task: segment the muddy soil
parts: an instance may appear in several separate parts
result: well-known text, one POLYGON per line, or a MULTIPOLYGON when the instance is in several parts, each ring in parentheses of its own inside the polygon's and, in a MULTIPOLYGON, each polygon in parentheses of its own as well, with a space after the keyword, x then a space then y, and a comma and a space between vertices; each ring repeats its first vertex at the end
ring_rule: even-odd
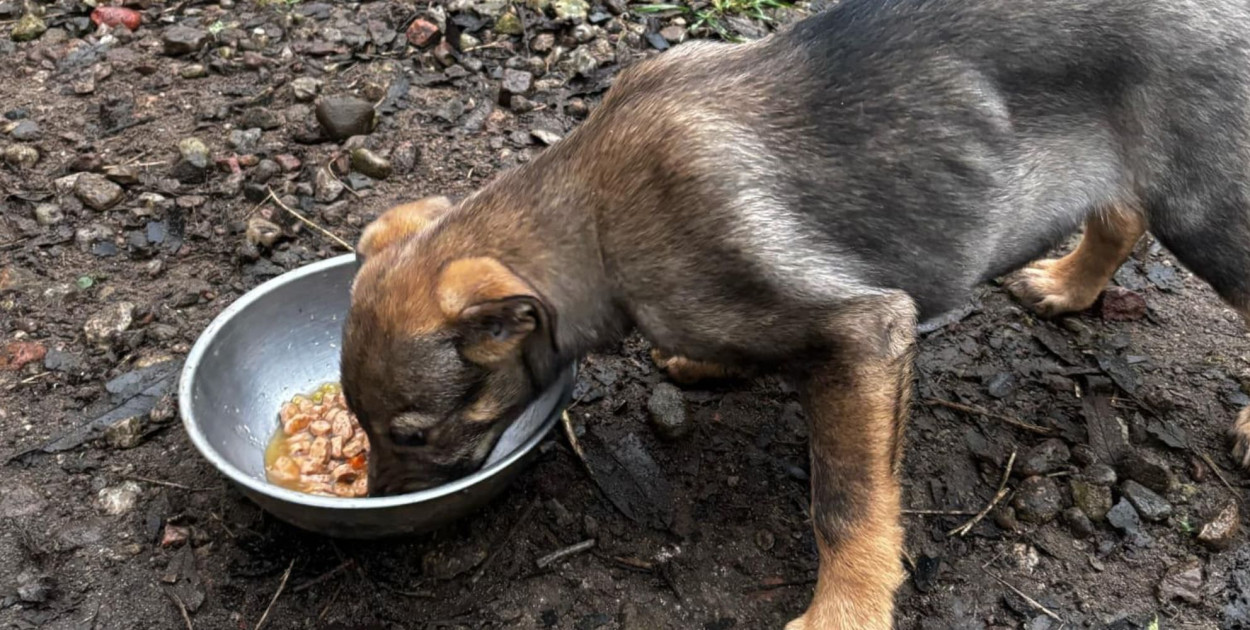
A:
MULTIPOLYGON (((336 241, 298 220, 285 206, 347 242, 388 205, 430 194, 463 194, 540 152, 584 118, 620 68, 690 36, 751 39, 801 16, 810 6, 715 18, 704 2, 679 11, 576 0, 329 3, 126 0, 141 21, 137 29, 98 28, 84 2, 0 2, 0 460, 0 626, 8 628, 257 628, 426 628, 778 628, 804 609, 817 563, 809 521, 805 421, 792 388, 775 378, 673 392, 637 338, 583 362, 571 418, 587 457, 583 462, 557 430, 509 492, 469 519, 432 534, 388 543, 330 540, 278 523, 241 496, 191 447, 171 405, 172 370, 210 320, 244 292, 278 273, 346 251, 336 241), (551 563, 539 559, 570 547, 575 551, 551 563)), ((1117 287, 1090 311, 1053 322, 1036 320, 996 287, 922 339, 904 480, 909 578, 899 595, 899 629, 1250 628, 1250 549, 1236 525, 1243 523, 1250 479, 1231 458, 1224 430, 1250 398, 1250 343, 1239 317, 1149 240, 1117 276, 1117 287), (964 531, 956 531, 990 504, 1002 488, 1002 500, 964 531)))

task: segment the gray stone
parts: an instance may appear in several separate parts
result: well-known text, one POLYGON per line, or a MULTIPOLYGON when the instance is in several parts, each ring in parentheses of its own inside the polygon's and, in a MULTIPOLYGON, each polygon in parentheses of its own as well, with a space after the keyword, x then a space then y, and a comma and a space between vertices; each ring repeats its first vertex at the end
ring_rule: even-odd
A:
POLYGON ((1156 522, 1166 519, 1172 512, 1173 508, 1164 498, 1142 485, 1129 479, 1121 487, 1121 491, 1124 495, 1133 505, 1141 517, 1147 521, 1156 522))
POLYGON ((43 226, 51 226, 61 223, 64 219, 64 213, 60 206, 50 203, 40 203, 34 209, 34 216, 37 223, 43 226))
POLYGON ((599 62, 589 50, 584 45, 572 51, 563 63, 571 72, 584 77, 589 77, 599 68, 599 62))
POLYGON ((330 138, 341 141, 356 135, 367 135, 374 129, 375 113, 371 103, 358 98, 346 96, 324 97, 316 104, 315 113, 318 122, 330 138))
POLYGON ((1100 463, 1092 463, 1086 467, 1082 474, 1083 478, 1094 484, 1110 487, 1115 485, 1118 478, 1114 469, 1110 466, 1100 463))
POLYGON ((121 333, 129 329, 133 319, 134 304, 129 302, 119 302, 107 306, 90 317, 84 325, 84 333, 88 342, 92 345, 108 345, 121 333))
POLYGON ((684 396, 679 388, 670 383, 662 383, 655 386, 647 403, 647 407, 652 423, 658 434, 666 439, 677 439, 689 433, 688 413, 684 396))
POLYGON ((75 196, 85 205, 97 211, 105 211, 117 205, 124 197, 123 189, 103 176, 93 173, 81 173, 76 179, 73 189, 75 196))
POLYGON ((1109 487, 1093 484, 1081 479, 1071 479, 1070 486, 1074 503, 1081 511, 1093 521, 1100 522, 1104 520, 1112 505, 1112 493, 1109 487))
POLYGON ((1037 476, 1027 478, 1020 483, 1013 502, 1018 518, 1023 521, 1038 524, 1043 524, 1051 521, 1059 514, 1063 507, 1062 495, 1058 485, 1052 478, 1037 476))
POLYGON ((315 199, 321 203, 328 203, 332 202, 340 196, 344 189, 344 184, 335 177, 328 169, 328 167, 322 167, 317 170, 314 181, 315 199))
POLYGON ((501 89, 505 92, 512 95, 525 95, 529 93, 532 88, 533 80, 533 75, 529 72, 513 69, 505 69, 503 73, 503 77, 501 85, 501 89))
POLYGON ((15 140, 24 141, 30 141, 37 140, 41 135, 41 130, 38 124, 32 120, 26 119, 16 123, 9 133, 10 137, 15 140))
POLYGON ((1153 540, 1142 530, 1140 517, 1130 502, 1123 498, 1115 504, 1107 514, 1107 521, 1126 536, 1131 544, 1140 547, 1148 546, 1153 540))
POLYGON ((552 145, 562 139, 562 136, 558 133, 550 130, 539 128, 533 128, 531 131, 531 135, 546 145, 552 145))
POLYGON ((184 162, 197 169, 202 170, 208 168, 210 161, 209 149, 203 141, 194 137, 190 137, 180 140, 178 146, 179 152, 181 157, 184 162))
POLYGON ((1064 510, 1061 517, 1075 538, 1080 539, 1084 539, 1092 536, 1095 532, 1095 528, 1093 523, 1089 517, 1078 507, 1072 507, 1064 510))
POLYGON ((181 55, 195 52, 202 48, 208 43, 210 36, 206 31, 185 26, 178 25, 166 29, 163 35, 162 40, 165 53, 169 55, 181 55))
POLYGON ((50 599, 55 588, 55 583, 49 576, 37 575, 27 572, 23 572, 18 576, 17 595, 22 602, 38 604, 43 603, 50 599))
POLYGON ((1061 439, 1053 438, 1042 442, 1026 451, 1020 461, 1019 471, 1024 476, 1044 475, 1064 469, 1070 460, 1070 453, 1066 444, 1061 439))
POLYGON ((15 518, 35 516, 44 510, 46 504, 36 489, 19 481, 0 485, 0 518, 15 518))
POLYGON ((238 153, 254 153, 262 135, 262 130, 259 128, 244 129, 235 129, 230 131, 228 135, 228 142, 238 153))
POLYGON ((1192 604, 1199 604, 1202 600, 1202 594, 1203 574, 1201 562, 1197 560, 1190 560, 1170 567, 1165 573, 1157 588, 1157 594, 1160 601, 1165 604, 1175 600, 1179 600, 1192 604))
POLYGON ((291 83, 292 95, 297 102, 311 102, 319 92, 322 82, 314 78, 308 77, 300 77, 295 79, 291 83))
POLYGON ((138 499, 142 491, 141 487, 133 481, 125 481, 117 486, 107 487, 99 491, 96 502, 97 508, 106 514, 116 516, 130 512, 136 507, 138 499))
POLYGON ((1151 451, 1140 451, 1127 456, 1120 465, 1120 471, 1123 477, 1137 482, 1160 494, 1168 494, 1176 482, 1167 463, 1162 457, 1151 451))

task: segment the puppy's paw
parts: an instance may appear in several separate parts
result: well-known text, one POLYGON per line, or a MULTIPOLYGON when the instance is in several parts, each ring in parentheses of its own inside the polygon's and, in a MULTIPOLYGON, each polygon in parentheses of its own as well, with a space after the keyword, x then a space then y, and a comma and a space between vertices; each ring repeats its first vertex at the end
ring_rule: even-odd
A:
POLYGON ((806 616, 792 620, 785 626, 784 630, 805 630, 809 627, 806 620, 806 616))
POLYGON ((1229 432, 1234 443, 1233 452, 1234 459, 1245 469, 1250 469, 1250 406, 1240 412, 1238 418, 1229 432))
POLYGON ((1048 317, 1084 310, 1092 306, 1097 299, 1103 287, 1075 272, 1061 259, 1045 259, 1034 262, 1009 278, 1007 284, 1008 290, 1018 299, 1041 316, 1048 317))
POLYGON ((704 381, 737 378, 743 375, 741 371, 710 363, 696 361, 683 357, 670 355, 658 349, 652 349, 651 356, 654 362, 669 378, 678 383, 689 385, 704 381))

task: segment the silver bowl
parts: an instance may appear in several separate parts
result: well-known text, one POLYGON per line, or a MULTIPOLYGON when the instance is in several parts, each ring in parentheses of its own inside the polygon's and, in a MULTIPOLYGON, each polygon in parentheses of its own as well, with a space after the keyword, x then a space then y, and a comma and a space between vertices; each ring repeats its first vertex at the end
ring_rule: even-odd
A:
POLYGON ((550 388, 539 396, 504 433, 481 469, 467 477, 417 493, 375 498, 341 498, 314 496, 279 487, 266 481, 263 458, 267 443, 279 425, 278 409, 295 394, 310 392, 322 383, 339 380, 340 340, 350 298, 350 285, 356 270, 355 256, 350 254, 311 264, 273 279, 245 294, 221 313, 200 336, 186 360, 179 387, 179 406, 185 429, 202 455, 237 485, 243 493, 273 515, 300 528, 332 536, 350 538, 373 538, 429 531, 449 523, 482 506, 504 489, 536 452, 536 448, 558 420, 571 395, 575 370, 571 365, 550 388))

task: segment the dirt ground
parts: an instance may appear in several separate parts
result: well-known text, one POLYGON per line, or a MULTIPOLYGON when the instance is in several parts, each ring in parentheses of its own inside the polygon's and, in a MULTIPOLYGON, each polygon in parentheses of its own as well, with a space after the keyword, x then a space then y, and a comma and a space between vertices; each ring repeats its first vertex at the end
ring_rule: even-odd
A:
MULTIPOLYGON (((336 242, 300 223, 280 202, 349 242, 387 205, 429 194, 462 194, 537 153, 584 118, 620 67, 688 36, 752 38, 801 15, 809 7, 775 10, 760 2, 729 3, 747 15, 723 15, 704 2, 680 10, 575 0, 326 3, 126 0, 143 18, 137 30, 95 28, 85 2, 0 2, 0 471, 0 627, 61 629, 225 629, 278 628, 624 628, 778 629, 807 605, 816 564, 810 528, 804 420, 794 391, 776 378, 681 392, 683 408, 665 417, 687 433, 665 440, 653 425, 647 402, 667 389, 638 338, 583 362, 571 416, 587 449, 587 465, 553 432, 537 460, 505 495, 471 518, 434 534, 388 542, 335 541, 300 531, 268 517, 236 491, 192 448, 172 410, 170 369, 221 309, 267 277, 344 251, 336 242), (355 96, 377 111, 376 129, 360 125, 337 96, 355 96), (539 558, 585 541, 594 545, 539 568, 539 558)), ((1165 252, 1145 241, 1094 310, 1055 322, 1038 321, 995 287, 922 340, 905 478, 910 579, 898 597, 900 629, 1250 628, 1250 547, 1240 532, 1250 480, 1231 458, 1224 431, 1250 396, 1250 342, 1239 318, 1165 252), (1001 487, 1006 495, 965 533, 951 532, 991 503, 1001 487)))

